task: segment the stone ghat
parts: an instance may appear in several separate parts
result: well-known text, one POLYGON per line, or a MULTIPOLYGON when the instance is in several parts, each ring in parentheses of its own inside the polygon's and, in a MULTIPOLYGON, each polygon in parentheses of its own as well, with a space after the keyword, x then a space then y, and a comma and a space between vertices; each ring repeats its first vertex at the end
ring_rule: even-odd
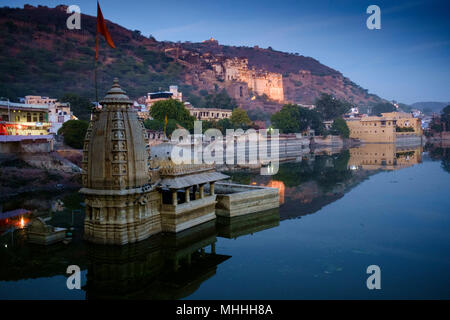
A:
POLYGON ((234 217, 259 212, 279 207, 279 194, 278 189, 274 188, 257 186, 251 186, 236 184, 225 182, 216 182, 215 187, 217 197, 216 212, 216 216, 230 217, 234 217))

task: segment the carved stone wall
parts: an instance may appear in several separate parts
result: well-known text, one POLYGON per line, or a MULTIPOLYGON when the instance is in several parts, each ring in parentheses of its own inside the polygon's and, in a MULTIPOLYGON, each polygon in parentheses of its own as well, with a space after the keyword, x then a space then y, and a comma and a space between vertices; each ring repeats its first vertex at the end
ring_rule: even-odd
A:
POLYGON ((85 139, 83 153, 82 166, 83 188, 79 191, 85 194, 86 211, 85 220, 85 238, 90 242, 105 244, 125 244, 139 241, 161 231, 160 211, 160 194, 154 188, 159 178, 158 173, 150 169, 149 150, 147 133, 142 123, 138 118, 136 112, 131 109, 132 102, 120 87, 116 79, 113 85, 101 102, 102 108, 93 110, 92 117, 85 139))

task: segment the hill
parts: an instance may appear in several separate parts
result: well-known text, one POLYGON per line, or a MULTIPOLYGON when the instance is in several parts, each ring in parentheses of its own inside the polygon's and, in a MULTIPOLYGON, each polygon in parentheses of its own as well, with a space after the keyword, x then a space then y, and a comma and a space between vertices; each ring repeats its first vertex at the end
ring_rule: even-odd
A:
POLYGON ((413 108, 419 109, 423 111, 430 111, 436 113, 440 113, 442 109, 448 105, 450 105, 450 102, 418 102, 411 104, 412 109, 413 108))
MULTIPOLYGON (((100 38, 100 57, 98 63, 98 89, 100 97, 109 87, 113 78, 117 76, 131 98, 138 99, 147 93, 161 89, 166 90, 170 84, 178 84, 185 98, 197 106, 221 106, 209 105, 225 100, 218 98, 228 95, 239 105, 247 109, 261 109, 269 113, 276 111, 286 102, 312 104, 322 91, 361 105, 383 100, 357 85, 337 71, 322 64, 313 58, 256 47, 238 47, 222 45, 213 39, 199 43, 177 43, 158 41, 152 37, 145 37, 137 30, 129 30, 107 20, 107 25, 117 48, 112 50, 100 38)), ((23 9, 6 7, 0 8, 0 94, 13 100, 31 94, 60 97, 67 93, 73 93, 94 100, 94 66, 96 17, 81 14, 81 30, 68 30, 66 26, 67 17, 66 6, 53 7, 25 5, 23 9)))

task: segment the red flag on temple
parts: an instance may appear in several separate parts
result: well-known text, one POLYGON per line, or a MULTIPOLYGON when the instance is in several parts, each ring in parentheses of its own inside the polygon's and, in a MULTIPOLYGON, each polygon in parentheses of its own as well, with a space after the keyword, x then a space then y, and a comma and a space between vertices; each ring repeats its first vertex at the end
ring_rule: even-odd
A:
POLYGON ((96 48, 96 60, 98 60, 98 34, 100 34, 104 36, 106 41, 111 48, 115 48, 115 45, 107 29, 105 21, 100 7, 98 1, 97 2, 97 27, 96 48))

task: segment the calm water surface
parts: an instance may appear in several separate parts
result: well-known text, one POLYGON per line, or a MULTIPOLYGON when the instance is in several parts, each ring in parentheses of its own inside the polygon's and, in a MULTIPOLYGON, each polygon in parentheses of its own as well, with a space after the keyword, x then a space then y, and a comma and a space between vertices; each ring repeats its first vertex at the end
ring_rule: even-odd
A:
MULTIPOLYGON (((281 164, 279 173, 272 177, 259 176, 257 171, 236 171, 229 174, 235 182, 276 187, 280 190, 281 205, 279 209, 235 219, 219 219, 178 235, 161 235, 137 244, 121 247, 96 246, 81 241, 83 213, 73 213, 73 241, 68 244, 59 244, 44 248, 25 243, 20 229, 13 233, 4 225, 0 239, 0 299, 48 299, 125 298, 163 299, 380 299, 450 298, 450 149, 432 148, 422 154, 422 148, 399 149, 386 145, 371 145, 331 155, 323 154, 309 155, 295 162, 281 164), (67 290, 65 269, 73 263, 82 268, 82 290, 67 290), (377 264, 381 269, 381 290, 368 290, 366 286, 366 267, 377 264)), ((4 211, 18 207, 41 209, 56 199, 62 199, 65 207, 62 211, 53 213, 48 223, 69 228, 72 224, 72 209, 80 209, 82 200, 76 192, 59 195, 27 195, 27 200, 14 199, 4 205, 4 211)))

